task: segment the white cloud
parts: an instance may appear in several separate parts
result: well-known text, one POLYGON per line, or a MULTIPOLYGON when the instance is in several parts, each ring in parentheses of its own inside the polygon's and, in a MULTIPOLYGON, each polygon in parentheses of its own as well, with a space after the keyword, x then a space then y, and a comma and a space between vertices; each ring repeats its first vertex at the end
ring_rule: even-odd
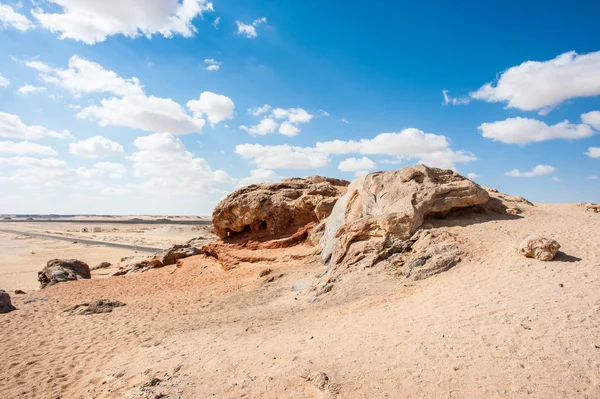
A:
POLYGON ((327 111, 323 110, 319 110, 319 114, 322 116, 327 117, 331 116, 330 115, 327 111))
POLYGON ((474 173, 469 173, 465 176, 469 179, 473 180, 478 178, 479 176, 478 174, 474 173))
POLYGON ((10 81, 1 74, 3 73, 0 73, 0 88, 5 88, 9 86, 10 85, 10 81))
POLYGON ((17 155, 22 155, 29 154, 43 156, 50 156, 57 155, 57 152, 50 147, 26 141, 20 142, 4 141, 0 141, 0 153, 6 154, 17 155))
POLYGON ((41 72, 47 73, 52 71, 52 68, 50 67, 46 64, 38 60, 33 59, 35 60, 32 60, 24 61, 25 65, 29 67, 37 70, 41 72))
POLYGON ((584 154, 591 158, 600 158, 600 147, 589 147, 587 152, 584 154))
POLYGON ((591 112, 585 113, 581 115, 582 122, 589 125, 593 126, 595 129, 600 130, 600 111, 593 111, 591 112))
POLYGON ((543 122, 535 119, 517 117, 515 118, 509 118, 503 121, 482 124, 477 128, 482 132, 483 137, 509 144, 526 144, 534 142, 539 142, 556 139, 566 139, 570 140, 586 138, 595 134, 594 130, 589 126, 585 124, 571 124, 568 120, 549 126, 543 122))
POLYGON ((258 116, 272 111, 270 115, 263 118, 259 124, 249 127, 243 125, 239 128, 254 135, 264 135, 274 133, 278 128, 280 134, 288 136, 294 136, 300 133, 301 129, 296 126, 301 123, 308 123, 314 116, 301 108, 294 108, 286 109, 278 108, 272 109, 270 105, 266 104, 261 107, 253 108, 248 109, 248 113, 254 116, 258 116), (280 124, 275 120, 286 119, 280 124))
POLYGON ((18 94, 23 95, 34 94, 46 91, 47 89, 44 87, 38 86, 34 86, 29 84, 25 84, 17 89, 18 94))
POLYGON ((50 71, 41 75, 42 79, 49 83, 56 84, 71 92, 76 98, 84 94, 101 93, 108 93, 118 96, 102 99, 100 105, 92 105, 83 109, 77 114, 77 118, 97 121, 100 126, 122 126, 154 132, 180 134, 200 132, 205 124, 205 120, 190 116, 180 104, 169 98, 163 98, 146 95, 140 82, 137 78, 124 79, 111 70, 104 69, 101 65, 84 59, 75 55, 69 61, 69 67, 65 69, 54 69, 39 61, 28 65, 36 69, 50 71))
POLYGON ((34 28, 35 26, 27 17, 14 11, 13 8, 5 4, 0 4, 0 27, 6 28, 13 28, 23 32, 27 31, 34 28))
POLYGON ((296 136, 301 130, 295 126, 288 122, 283 122, 279 127, 279 133, 283 135, 290 136, 296 136))
POLYGON ((228 174, 221 170, 213 170, 204 159, 195 157, 192 153, 186 150, 182 142, 174 136, 170 134, 155 133, 150 135, 137 138, 134 143, 138 150, 128 158, 133 164, 134 176, 148 179, 141 187, 150 191, 157 190, 163 191, 168 189, 173 194, 203 193, 214 188, 216 184, 229 184, 233 181, 228 174))
POLYGON ((37 125, 31 126, 25 125, 20 118, 16 115, 0 112, 0 137, 10 138, 27 139, 31 140, 40 139, 46 137, 50 137, 64 139, 72 137, 68 130, 56 131, 37 125))
POLYGON ((587 97, 600 95, 600 52, 596 52, 580 55, 573 51, 560 55, 551 60, 542 62, 528 61, 504 71, 495 84, 487 83, 478 90, 469 94, 472 98, 489 102, 506 102, 508 107, 525 111, 542 110, 542 114, 546 113, 554 107, 566 100, 578 97, 587 97))
POLYGON ((109 162, 99 162, 94 165, 94 169, 101 171, 108 174, 109 178, 114 179, 121 179, 125 177, 127 170, 125 166, 121 163, 109 162))
POLYGON ((255 169, 250 171, 250 176, 243 178, 239 180, 237 186, 240 187, 266 182, 281 181, 284 177, 277 175, 273 170, 265 169, 255 169))
POLYGON ((552 176, 552 180, 555 182, 559 182, 562 180, 558 177, 554 176, 553 178, 552 176))
POLYGON ((591 175, 586 178, 588 180, 597 180, 598 178, 598 176, 596 175, 591 175))
POLYGON ((340 162, 338 166, 338 170, 345 172, 354 172, 358 176, 366 174, 370 170, 376 168, 376 163, 370 159, 366 157, 358 158, 348 158, 340 162))
POLYGON ((555 168, 551 166, 545 165, 537 165, 531 171, 527 172, 521 172, 520 170, 516 169, 510 171, 505 173, 506 176, 515 177, 531 177, 547 175, 551 174, 555 172, 555 168))
POLYGON ((67 108, 74 110, 77 110, 81 109, 81 106, 76 104, 67 104, 67 108))
POLYGON ((75 155, 87 158, 100 158, 114 156, 122 154, 124 152, 123 148, 120 144, 100 136, 95 136, 69 145, 69 152, 75 155))
POLYGON ((240 21, 236 21, 237 29, 236 34, 252 39, 257 37, 257 32, 256 28, 262 24, 267 22, 266 18, 262 17, 253 21, 252 24, 246 24, 240 21))
POLYGON ((236 153, 244 158, 249 159, 261 169, 280 169, 284 168, 295 169, 309 169, 322 167, 328 165, 330 161, 329 157, 325 154, 313 148, 284 145, 266 146, 258 144, 241 144, 236 146, 236 153))
POLYGON ((248 113, 254 116, 258 116, 262 114, 267 113, 271 110, 272 107, 268 104, 264 104, 262 107, 252 108, 248 109, 248 113))
POLYGON ((209 122, 213 125, 228 119, 232 119, 235 110, 234 103, 229 97, 206 91, 200 94, 199 100, 192 100, 187 103, 187 107, 193 112, 195 116, 199 118, 205 113, 209 122))
POLYGON ((444 100, 441 105, 448 105, 450 104, 455 106, 458 105, 465 105, 469 103, 470 99, 466 97, 457 97, 453 98, 448 95, 448 90, 442 90, 442 95, 443 93, 444 100))
POLYGON ((220 17, 216 17, 213 22, 212 25, 214 28, 218 30, 218 27, 220 23, 220 17))
POLYGON ((206 59, 205 58, 204 63, 207 64, 206 70, 211 71, 218 71, 220 68, 221 62, 217 61, 213 59, 206 59))
POLYGON ((60 12, 56 13, 46 12, 39 8, 32 10, 32 14, 44 28, 58 34, 60 39, 72 39, 90 44, 104 41, 109 36, 121 34, 127 37, 134 38, 143 35, 150 39, 156 33, 168 38, 178 35, 185 37, 192 37, 197 31, 192 23, 193 19, 213 10, 213 4, 206 0, 163 0, 159 1, 137 0, 128 0, 124 2, 117 0, 48 0, 61 8, 60 12))
POLYGON ((122 126, 160 133, 182 134, 200 132, 205 124, 203 119, 192 117, 176 102, 169 98, 160 98, 152 96, 136 95, 119 98, 102 99, 100 106, 90 106, 83 109, 77 114, 77 118, 97 121, 100 126, 122 126))
POLYGON ((348 120, 344 118, 341 118, 340 121, 348 125, 350 124, 348 120))
POLYGON ((274 119, 270 118, 263 118, 260 123, 254 126, 248 127, 244 125, 240 126, 240 130, 245 131, 253 135, 266 135, 275 132, 275 131, 279 125, 274 119))
POLYGON ((277 119, 287 119, 291 123, 308 123, 313 117, 313 115, 309 113, 305 110, 301 108, 293 108, 287 109, 277 108, 272 111, 273 117, 277 119))
POLYGON ((27 157, 20 157, 0 158, 0 166, 4 168, 14 168, 7 178, 9 181, 18 183, 21 188, 29 185, 38 188, 60 185, 60 181, 74 177, 73 171, 68 168, 65 161, 53 158, 46 158, 42 159, 27 157))

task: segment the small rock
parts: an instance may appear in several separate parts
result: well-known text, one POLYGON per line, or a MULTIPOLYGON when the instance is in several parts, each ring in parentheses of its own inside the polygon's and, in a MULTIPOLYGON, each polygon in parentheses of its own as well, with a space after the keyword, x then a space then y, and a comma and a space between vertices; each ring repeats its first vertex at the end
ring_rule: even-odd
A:
POLYGON ((564 286, 565 285, 561 283, 560 282, 559 287, 563 288, 564 286))
POLYGON ((322 391, 324 391, 329 383, 329 377, 323 372, 317 372, 312 377, 311 375, 310 380, 314 386, 318 389, 322 391))
POLYGON ((527 257, 537 259, 543 261, 549 261, 553 259, 561 246, 557 241, 537 235, 533 234, 526 237, 521 243, 518 248, 519 253, 527 257))
POLYGON ((264 277, 270 274, 273 271, 269 268, 262 270, 259 275, 260 278, 264 277))
POLYGON ((114 308, 125 306, 126 304, 119 301, 111 300, 101 299, 95 301, 91 303, 84 303, 78 304, 66 309, 65 312, 72 312, 79 309, 78 313, 87 315, 90 314, 95 314, 108 313, 112 312, 114 308))
POLYGON ((161 379, 155 378, 151 378, 149 382, 144 385, 144 387, 151 387, 158 386, 162 381, 161 379))
POLYGON ((112 266, 110 262, 101 262, 101 263, 91 268, 90 270, 97 270, 111 267, 112 266))
POLYGON ((6 291, 2 290, 0 290, 0 314, 4 313, 8 313, 16 309, 12 304, 10 296, 6 291))
POLYGON ((15 294, 18 295, 22 295, 27 293, 21 290, 15 290, 15 294))

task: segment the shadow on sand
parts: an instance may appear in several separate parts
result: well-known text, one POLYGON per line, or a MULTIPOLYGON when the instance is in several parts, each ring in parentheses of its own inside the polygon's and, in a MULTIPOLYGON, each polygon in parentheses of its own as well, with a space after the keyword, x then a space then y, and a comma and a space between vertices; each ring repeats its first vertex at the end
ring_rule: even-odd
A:
POLYGON ((558 251, 554 259, 554 261, 567 262, 572 263, 581 261, 583 259, 574 256, 568 255, 562 251, 558 251))

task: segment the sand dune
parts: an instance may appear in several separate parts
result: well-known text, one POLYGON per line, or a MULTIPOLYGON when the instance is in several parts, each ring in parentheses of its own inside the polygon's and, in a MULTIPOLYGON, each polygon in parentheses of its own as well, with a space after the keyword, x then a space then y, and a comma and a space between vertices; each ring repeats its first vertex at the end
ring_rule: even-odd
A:
POLYGON ((325 267, 312 255, 314 249, 305 245, 269 251, 281 261, 241 264, 226 273, 212 257, 196 256, 183 260, 181 267, 171 266, 137 275, 66 283, 24 295, 12 295, 18 310, 1 316, 3 361, 0 367, 0 397, 143 398, 163 394, 169 397, 269 398, 282 397, 304 398, 325 397, 362 398, 387 397, 600 398, 600 293, 598 216, 573 205, 538 205, 519 218, 495 218, 480 214, 469 214, 432 222, 458 235, 468 248, 468 255, 452 270, 415 283, 379 267, 344 276, 328 294, 311 303, 309 289, 293 292, 290 287, 299 280, 314 286, 325 267), (532 231, 558 239, 564 251, 551 263, 521 257, 514 249, 521 238, 532 231), (120 300, 128 305, 108 314, 85 316, 64 312, 69 306, 101 298, 120 300), (259 279, 259 272, 268 266, 273 272, 259 279), (268 284, 263 281, 270 276, 278 277, 268 284))

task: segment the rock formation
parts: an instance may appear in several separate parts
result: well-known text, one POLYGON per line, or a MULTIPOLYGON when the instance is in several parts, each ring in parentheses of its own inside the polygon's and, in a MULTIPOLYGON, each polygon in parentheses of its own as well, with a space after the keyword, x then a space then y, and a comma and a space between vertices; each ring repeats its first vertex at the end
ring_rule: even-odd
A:
POLYGON ((278 183, 265 183, 248 186, 240 189, 227 196, 215 209, 213 213, 213 233, 227 242, 265 241, 292 236, 310 223, 316 223, 328 217, 336 201, 345 191, 348 182, 343 180, 314 176, 309 177, 286 179, 278 183))
POLYGON ((0 314, 4 313, 8 313, 16 309, 12 304, 11 299, 9 294, 3 290, 0 290, 0 314))
POLYGON ((40 288, 44 288, 51 285, 61 282, 71 281, 79 279, 91 279, 90 267, 84 262, 74 259, 65 260, 63 259, 55 259, 47 262, 47 264, 42 271, 38 272, 38 280, 40 283, 40 288))
POLYGON ((537 259, 543 261, 551 261, 555 256, 561 246, 557 241, 537 235, 533 234, 526 237, 520 244, 518 248, 519 253, 527 257, 537 259))
POLYGON ((95 314, 110 313, 116 308, 121 307, 127 304, 114 300, 100 299, 90 303, 83 303, 75 305, 66 309, 65 312, 70 312, 78 314, 86 315, 95 314))
POLYGON ((345 195, 338 200, 324 227, 320 240, 321 258, 328 267, 329 272, 338 272, 352 265, 370 267, 394 254, 406 250, 407 242, 423 222, 426 216, 442 216, 455 209, 487 204, 489 197, 488 192, 477 184, 452 171, 418 165, 393 171, 373 173, 357 179, 350 184, 345 195))
POLYGON ((174 245, 168 249, 159 254, 158 258, 164 266, 176 264, 177 260, 200 254, 202 253, 202 250, 189 244, 185 244, 181 245, 174 245))

